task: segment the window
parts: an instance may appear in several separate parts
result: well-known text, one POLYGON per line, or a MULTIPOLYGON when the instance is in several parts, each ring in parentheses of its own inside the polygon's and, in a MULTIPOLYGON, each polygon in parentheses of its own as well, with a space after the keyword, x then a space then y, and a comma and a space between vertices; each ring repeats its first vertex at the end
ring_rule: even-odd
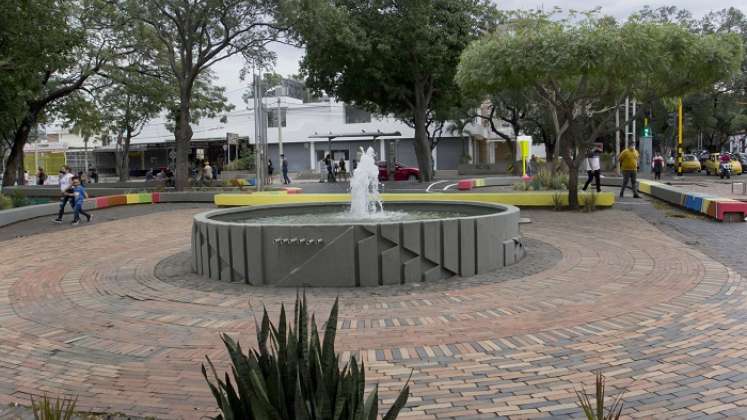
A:
MULTIPOLYGON (((277 120, 278 108, 271 108, 268 113, 268 127, 278 127, 277 120)), ((281 107, 280 112, 282 127, 287 127, 287 109, 281 107)))
POLYGON ((348 124, 363 123, 367 123, 371 122, 371 113, 367 111, 363 110, 351 105, 345 104, 344 108, 345 116, 345 123, 348 124))

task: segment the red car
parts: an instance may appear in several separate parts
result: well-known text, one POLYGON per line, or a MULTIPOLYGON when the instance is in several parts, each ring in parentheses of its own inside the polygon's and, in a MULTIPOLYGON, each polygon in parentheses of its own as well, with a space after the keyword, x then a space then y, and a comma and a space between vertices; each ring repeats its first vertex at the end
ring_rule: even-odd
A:
MULTIPOLYGON (((397 181, 416 181, 420 179, 420 172, 418 168, 402 166, 400 163, 395 163, 394 180, 397 181)), ((379 181, 388 181, 387 172, 387 162, 378 162, 379 170, 379 181)))

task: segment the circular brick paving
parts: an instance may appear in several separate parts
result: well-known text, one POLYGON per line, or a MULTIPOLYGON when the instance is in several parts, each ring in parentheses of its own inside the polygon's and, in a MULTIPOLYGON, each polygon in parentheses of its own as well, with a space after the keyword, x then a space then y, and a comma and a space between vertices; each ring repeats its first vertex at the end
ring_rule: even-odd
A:
MULTIPOLYGON (((324 319, 335 296, 342 298, 337 346, 346 358, 354 353, 368 366, 370 382, 378 381, 386 405, 412 371, 413 385, 407 416, 427 418, 486 415, 551 416, 578 415, 573 387, 590 386, 595 369, 603 369, 613 390, 626 390, 626 414, 644 417, 704 416, 747 413, 747 373, 743 286, 739 274, 668 237, 631 213, 609 210, 590 215, 539 211, 528 212, 534 223, 521 227, 529 245, 529 257, 516 267, 456 283, 385 289, 309 289, 311 309, 324 319)), ((225 356, 217 333, 231 333, 250 345, 253 341, 254 317, 265 305, 275 318, 281 303, 292 304, 296 290, 252 288, 244 285, 198 284, 187 268, 192 210, 178 210, 79 227, 73 231, 47 233, 3 242, 0 259, 0 402, 28 402, 28 393, 78 395, 81 409, 173 418, 196 418, 214 413, 214 404, 198 368, 206 354, 225 368, 225 356)))

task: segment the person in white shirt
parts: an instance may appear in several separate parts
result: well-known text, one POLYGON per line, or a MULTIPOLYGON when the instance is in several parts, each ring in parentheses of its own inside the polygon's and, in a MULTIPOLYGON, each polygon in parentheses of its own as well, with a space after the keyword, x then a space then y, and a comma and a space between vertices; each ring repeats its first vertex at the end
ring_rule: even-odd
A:
POLYGON ((53 220, 56 223, 62 223, 63 219, 64 209, 68 202, 70 202, 70 206, 74 209, 75 201, 73 196, 65 194, 69 193, 72 188, 72 181, 73 175, 70 166, 65 165, 60 169, 59 182, 59 187, 62 196, 60 200, 60 207, 57 218, 53 220))
POLYGON ((589 152, 584 160, 584 165, 587 172, 588 177, 583 189, 585 192, 592 180, 595 180, 596 188, 597 192, 601 192, 601 172, 599 152, 597 149, 595 149, 589 152))

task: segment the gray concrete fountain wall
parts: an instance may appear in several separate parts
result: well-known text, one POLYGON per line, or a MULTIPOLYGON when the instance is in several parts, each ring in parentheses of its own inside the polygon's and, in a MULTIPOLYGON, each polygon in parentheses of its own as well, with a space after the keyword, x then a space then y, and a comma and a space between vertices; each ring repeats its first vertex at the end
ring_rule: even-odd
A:
POLYGON ((194 216, 192 234, 192 262, 194 271, 215 280, 247 283, 253 285, 331 287, 376 286, 434 281, 455 276, 469 277, 513 264, 525 255, 519 232, 519 209, 514 206, 459 202, 386 202, 386 210, 454 211, 468 216, 453 218, 386 223, 297 224, 269 225, 251 222, 251 218, 330 211, 331 206, 343 211, 347 206, 340 204, 301 204, 215 210, 194 216))

